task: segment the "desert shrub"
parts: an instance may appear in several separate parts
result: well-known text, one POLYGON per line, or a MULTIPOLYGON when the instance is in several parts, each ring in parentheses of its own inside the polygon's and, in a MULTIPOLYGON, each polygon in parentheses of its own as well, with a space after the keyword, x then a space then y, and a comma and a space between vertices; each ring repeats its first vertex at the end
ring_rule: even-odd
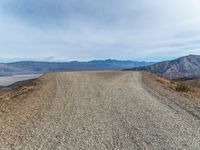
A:
POLYGON ((11 85, 11 88, 14 90, 18 90, 22 88, 24 86, 20 84, 15 84, 17 85, 11 85))
POLYGON ((170 84, 175 84, 177 83, 173 80, 170 80, 170 84))
POLYGON ((176 89, 175 87, 176 91, 183 92, 187 92, 191 90, 189 89, 191 89, 189 85, 185 83, 180 82, 176 84, 176 89))

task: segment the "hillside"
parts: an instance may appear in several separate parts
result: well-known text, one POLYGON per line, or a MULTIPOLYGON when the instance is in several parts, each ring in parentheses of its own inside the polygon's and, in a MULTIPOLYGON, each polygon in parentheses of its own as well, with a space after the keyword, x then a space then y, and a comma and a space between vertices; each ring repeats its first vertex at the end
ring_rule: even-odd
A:
POLYGON ((146 71, 148 71, 165 77, 170 79, 191 78, 200 78, 200 56, 198 55, 189 55, 184 57, 183 57, 170 61, 165 61, 148 66, 141 67, 137 67, 129 69, 128 70, 146 71))
POLYGON ((30 74, 38 74, 50 72, 54 72, 71 71, 85 71, 104 70, 118 70, 126 68, 137 67, 144 66, 152 64, 153 63, 147 62, 127 61, 112 60, 108 59, 109 60, 97 60, 86 62, 80 62, 76 61, 68 62, 43 62, 29 61, 25 61, 10 63, 1 63, 0 66, 0 76, 11 75, 30 74))
POLYGON ((146 75, 145 76, 140 72, 100 71, 96 72, 73 72, 53 73, 47 74, 6 94, 0 95, 0 150, 15 149, 31 149, 64 150, 68 149, 72 150, 81 149, 87 150, 114 149, 124 150, 137 149, 147 149, 151 150, 166 149, 172 150, 177 149, 197 150, 200 146, 199 138, 200 114, 200 105, 199 100, 188 98, 162 87, 151 78, 146 75))

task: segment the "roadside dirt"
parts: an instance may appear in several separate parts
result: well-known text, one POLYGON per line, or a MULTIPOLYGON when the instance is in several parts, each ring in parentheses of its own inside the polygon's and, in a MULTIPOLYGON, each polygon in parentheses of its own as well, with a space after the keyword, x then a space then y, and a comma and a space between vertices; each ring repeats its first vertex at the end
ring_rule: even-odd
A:
POLYGON ((36 150, 51 149, 85 149, 89 150, 122 149, 182 149, 199 149, 200 145, 200 107, 199 103, 181 95, 164 88, 147 76, 139 72, 78 72, 76 73, 57 73, 44 75, 38 79, 31 89, 20 95, 5 99, 5 98, 0 99, 0 149, 32 149, 36 150))

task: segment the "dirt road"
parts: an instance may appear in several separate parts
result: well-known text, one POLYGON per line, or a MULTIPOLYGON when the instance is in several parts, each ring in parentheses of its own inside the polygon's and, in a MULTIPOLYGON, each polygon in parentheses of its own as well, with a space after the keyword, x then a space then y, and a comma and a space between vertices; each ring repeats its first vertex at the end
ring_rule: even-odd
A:
POLYGON ((191 114, 184 108, 172 102, 165 103, 162 96, 157 95, 149 90, 143 82, 141 73, 137 72, 96 72, 90 73, 85 72, 81 73, 61 73, 45 75, 40 79, 40 83, 36 89, 30 93, 24 96, 22 95, 11 100, 4 100, 8 102, 1 108, 0 117, 0 149, 35 149, 33 150, 44 149, 67 149, 71 150, 75 149, 94 150, 117 149, 121 150, 140 149, 191 149, 195 150, 200 149, 200 121, 198 117, 191 114))

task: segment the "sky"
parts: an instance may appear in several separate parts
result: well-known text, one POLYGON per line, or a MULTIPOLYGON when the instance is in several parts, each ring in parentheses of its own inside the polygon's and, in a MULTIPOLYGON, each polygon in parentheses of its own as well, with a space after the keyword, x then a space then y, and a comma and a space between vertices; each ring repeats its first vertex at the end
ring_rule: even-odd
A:
POLYGON ((7 61, 28 60, 55 61, 70 61, 74 60, 85 61, 96 59, 108 59, 158 61, 171 59, 190 54, 200 54, 200 0, 0 0, 0 61, 9 62, 7 61))

